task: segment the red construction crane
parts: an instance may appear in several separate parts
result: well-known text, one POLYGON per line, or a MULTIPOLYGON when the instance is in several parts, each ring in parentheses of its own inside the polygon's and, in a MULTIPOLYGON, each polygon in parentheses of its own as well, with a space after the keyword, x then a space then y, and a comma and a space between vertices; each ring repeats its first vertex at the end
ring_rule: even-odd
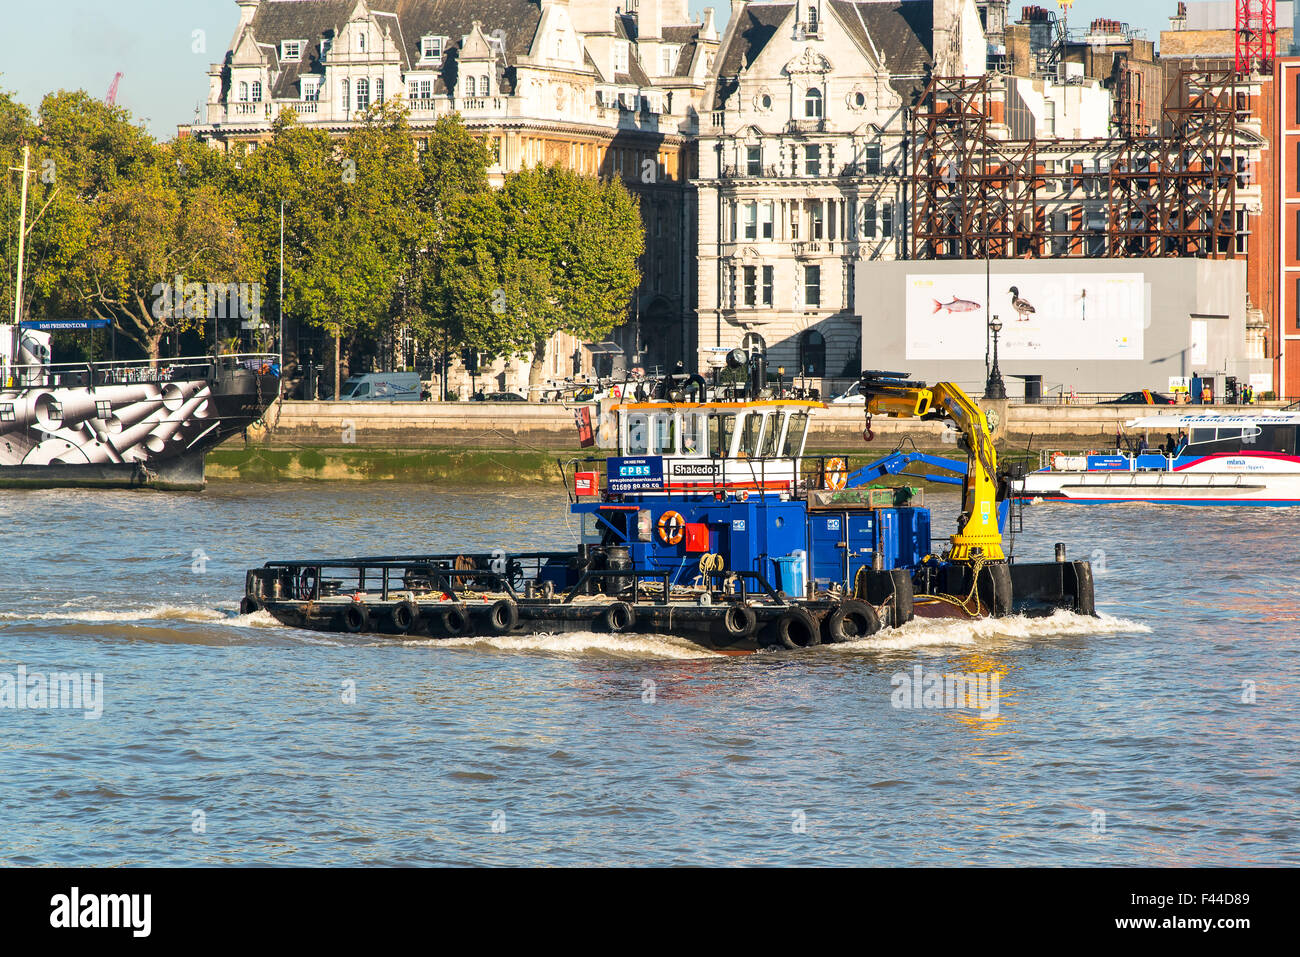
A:
POLYGON ((1235 29, 1235 71, 1240 74, 1250 73, 1256 66, 1267 71, 1276 57, 1276 0, 1236 0, 1235 29))
POLYGON ((112 81, 104 102, 110 106, 115 104, 120 79, 122 78, 123 72, 117 72, 112 81))

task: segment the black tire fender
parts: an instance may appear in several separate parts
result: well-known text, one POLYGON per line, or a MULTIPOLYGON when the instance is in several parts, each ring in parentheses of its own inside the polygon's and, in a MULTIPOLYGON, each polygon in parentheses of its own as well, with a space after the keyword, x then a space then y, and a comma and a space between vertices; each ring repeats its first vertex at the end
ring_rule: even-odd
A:
POLYGON ((408 598, 398 603, 391 611, 391 620, 394 631, 400 634, 406 634, 413 628, 418 621, 420 612, 417 604, 412 600, 408 598))
POLYGON ((823 621, 823 636, 827 644, 836 644, 857 640, 874 634, 880 630, 881 622, 876 610, 868 603, 852 599, 848 599, 835 608, 823 621))
POLYGON ((899 627, 914 619, 914 586, 911 573, 904 569, 893 569, 891 573, 894 600, 891 612, 891 620, 894 627, 899 627))
POLYGON ((636 622, 636 611, 629 603, 619 601, 611 604, 602 612, 601 621, 605 629, 613 633, 618 633, 632 630, 636 622))
POLYGON ((757 627, 757 615, 748 604, 732 603, 726 610, 721 618, 720 623, 721 630, 726 637, 737 640, 747 638, 753 635, 757 627))
POLYGON ((370 614, 368 606, 362 601, 354 601, 346 607, 342 615, 342 622, 345 630, 351 633, 357 633, 367 630, 370 622, 370 614))
POLYGON ((439 621, 442 633, 448 637, 457 637, 465 635, 471 630, 469 618, 465 611, 459 607, 453 606, 443 611, 440 616, 439 621))
POLYGON ((490 606, 485 618, 486 629, 492 635, 505 635, 512 631, 518 623, 519 617, 517 604, 512 599, 501 599, 490 606))
POLYGON ((803 608, 793 608, 783 613, 770 624, 766 630, 766 645, 791 649, 807 648, 820 644, 821 640, 820 628, 810 613, 803 608))
POLYGON ((249 596, 245 596, 241 600, 239 608, 239 615, 245 616, 260 610, 262 606, 257 600, 249 596))

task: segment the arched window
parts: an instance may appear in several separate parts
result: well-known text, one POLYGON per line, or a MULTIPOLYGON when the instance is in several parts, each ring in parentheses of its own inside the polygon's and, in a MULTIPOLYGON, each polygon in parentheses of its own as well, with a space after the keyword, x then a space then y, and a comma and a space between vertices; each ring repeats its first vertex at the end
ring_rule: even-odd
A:
POLYGON ((239 102, 248 102, 249 98, 249 91, 248 82, 239 82, 239 102))
POLYGON ((490 85, 488 76, 482 76, 480 79, 480 95, 485 96, 490 95, 490 85))
POLYGON ((766 353, 766 344, 764 338, 760 335, 756 333, 747 333, 742 340, 742 349, 749 355, 762 355, 766 353))
POLYGON ((809 6, 807 17, 808 27, 808 32, 812 34, 816 34, 818 30, 818 11, 816 6, 809 6))
POLYGON ((363 78, 356 80, 355 94, 356 92, 356 107, 357 111, 364 111, 368 109, 370 102, 370 87, 368 79, 363 78))
POLYGON ((807 91, 805 99, 805 114, 807 118, 816 119, 822 118, 823 114, 823 109, 822 94, 819 88, 813 87, 807 91))
POLYGON ((472 76, 467 76, 465 83, 465 96, 470 97, 476 96, 476 79, 472 76))
POLYGON ((824 337, 817 331, 812 328, 802 333, 799 339, 800 367, 802 375, 812 377, 825 377, 826 350, 824 337))
POLYGON ((375 98, 377 103, 384 103, 384 82, 383 78, 377 78, 375 81, 375 98))
POLYGON ((262 102, 262 85, 260 81, 254 81, 252 84, 252 102, 262 102))

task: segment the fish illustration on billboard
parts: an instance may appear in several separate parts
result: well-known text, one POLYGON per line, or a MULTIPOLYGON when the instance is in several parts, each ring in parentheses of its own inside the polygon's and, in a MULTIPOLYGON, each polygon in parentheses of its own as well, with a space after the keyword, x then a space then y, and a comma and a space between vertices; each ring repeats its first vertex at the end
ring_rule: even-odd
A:
POLYGON ((952 314, 976 311, 980 309, 981 305, 975 302, 954 297, 952 301, 944 303, 936 299, 933 300, 934 306, 932 314, 937 314, 942 311, 952 314))

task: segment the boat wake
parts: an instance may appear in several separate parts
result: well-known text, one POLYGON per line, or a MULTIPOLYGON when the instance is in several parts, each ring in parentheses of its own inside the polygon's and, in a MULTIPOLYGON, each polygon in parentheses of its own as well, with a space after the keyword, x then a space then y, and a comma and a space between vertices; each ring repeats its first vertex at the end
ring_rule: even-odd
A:
POLYGON ((401 645, 440 648, 481 649, 519 653, 533 652, 566 657, 584 657, 688 659, 720 657, 685 639, 661 635, 620 633, 572 632, 559 634, 543 633, 493 637, 470 637, 436 640, 432 639, 402 641, 401 645))
POLYGON ((932 646, 968 646, 1007 641, 1029 643, 1053 639, 1125 634, 1146 634, 1152 632, 1149 627, 1138 622, 1103 614, 1096 618, 1062 610, 1047 617, 1033 618, 1018 616, 995 619, 963 620, 941 619, 915 619, 900 628, 887 628, 868 638, 827 647, 835 651, 907 650, 932 646))

